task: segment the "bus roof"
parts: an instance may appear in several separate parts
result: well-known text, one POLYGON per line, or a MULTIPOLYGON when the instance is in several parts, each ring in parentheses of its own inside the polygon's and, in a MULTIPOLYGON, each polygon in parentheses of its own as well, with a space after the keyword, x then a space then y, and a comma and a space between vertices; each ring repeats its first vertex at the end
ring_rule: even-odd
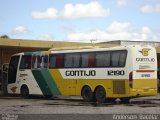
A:
POLYGON ((148 46, 144 45, 146 46, 138 45, 128 45, 126 46, 118 46, 112 47, 96 46, 89 46, 75 47, 71 47, 55 48, 49 49, 49 51, 44 51, 28 52, 24 52, 15 54, 12 56, 21 55, 39 55, 43 54, 56 53, 65 53, 80 52, 85 52, 98 51, 113 50, 119 50, 130 49, 140 47, 154 48, 152 46, 146 45, 148 46))
POLYGON ((147 46, 137 45, 129 45, 125 46, 121 46, 109 47, 101 47, 101 46, 99 47, 95 46, 96 47, 92 46, 85 47, 87 46, 83 47, 73 48, 71 47, 67 49, 65 48, 50 49, 51 53, 65 53, 80 52, 87 52, 88 51, 89 52, 94 51, 98 51, 113 50, 119 50, 130 49, 140 47, 148 47, 146 48, 150 47, 148 48, 154 48, 152 46, 148 46, 147 44, 147 46))

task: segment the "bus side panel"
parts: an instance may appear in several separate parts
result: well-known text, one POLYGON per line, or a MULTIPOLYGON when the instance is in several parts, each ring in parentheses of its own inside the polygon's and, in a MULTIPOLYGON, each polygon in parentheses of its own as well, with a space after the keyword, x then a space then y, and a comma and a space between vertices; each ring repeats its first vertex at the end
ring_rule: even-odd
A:
POLYGON ((32 71, 32 72, 34 76, 34 77, 38 84, 44 96, 51 95, 52 95, 52 94, 48 86, 47 85, 47 84, 44 79, 44 77, 41 73, 41 70, 37 69, 33 70, 32 71))
POLYGON ((133 72, 132 70, 133 76, 133 85, 131 89, 131 94, 134 96, 153 96, 157 95, 157 61, 156 52, 154 48, 150 47, 135 47, 137 48, 133 49, 133 72))
POLYGON ((49 70, 55 83, 57 84, 59 91, 60 89, 61 94, 66 96, 68 95, 72 95, 81 96, 81 91, 83 87, 83 86, 88 85, 94 93, 95 88, 98 86, 102 86, 105 88, 107 95, 105 96, 111 98, 124 97, 129 96, 129 81, 126 79, 109 79, 105 78, 101 79, 99 78, 95 78, 95 77, 91 79, 92 78, 87 79, 83 78, 84 79, 76 78, 72 78, 68 79, 64 78, 63 77, 59 69, 51 69, 49 70), (122 86, 118 85, 122 83, 122 86), (115 85, 116 83, 116 87, 115 85))
POLYGON ((20 90, 22 85, 26 85, 29 89, 29 94, 38 95, 42 95, 42 93, 33 75, 31 70, 29 69, 25 69, 23 70, 19 70, 18 74, 17 75, 18 78, 16 79, 18 80, 17 84, 19 84, 19 92, 20 94, 20 90))

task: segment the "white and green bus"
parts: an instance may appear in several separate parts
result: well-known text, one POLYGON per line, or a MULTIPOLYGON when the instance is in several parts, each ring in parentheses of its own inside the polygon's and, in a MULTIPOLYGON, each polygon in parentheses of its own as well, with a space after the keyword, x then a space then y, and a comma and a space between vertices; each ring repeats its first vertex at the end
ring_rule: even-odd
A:
POLYGON ((145 96, 153 96, 157 95, 157 60, 155 48, 148 46, 117 46, 119 47, 103 48, 77 49, 65 50, 52 49, 48 51, 44 52, 33 52, 21 53, 13 55, 10 62, 9 66, 8 77, 8 92, 13 94, 21 94, 26 97, 32 94, 42 94, 47 97, 60 95, 65 96, 82 96, 85 101, 95 101, 103 102, 107 99, 108 100, 114 100, 119 97, 123 101, 129 101, 130 98, 145 96))

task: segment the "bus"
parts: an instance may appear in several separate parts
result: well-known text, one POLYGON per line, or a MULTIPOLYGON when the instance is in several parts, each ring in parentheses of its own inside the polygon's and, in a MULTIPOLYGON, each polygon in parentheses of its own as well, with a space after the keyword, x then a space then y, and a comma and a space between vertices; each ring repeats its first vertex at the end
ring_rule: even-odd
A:
POLYGON ((149 96, 153 96, 157 95, 157 60, 156 51, 154 47, 148 46, 122 46, 107 48, 99 48, 67 49, 50 49, 49 51, 43 52, 20 53, 12 56, 9 66, 8 75, 8 92, 11 93, 22 94, 25 98, 32 94, 39 94, 43 95, 47 97, 54 96, 82 96, 85 101, 90 101, 105 102, 106 100, 110 101, 114 101, 115 99, 120 98, 122 102, 129 102, 130 99, 136 97, 149 96))

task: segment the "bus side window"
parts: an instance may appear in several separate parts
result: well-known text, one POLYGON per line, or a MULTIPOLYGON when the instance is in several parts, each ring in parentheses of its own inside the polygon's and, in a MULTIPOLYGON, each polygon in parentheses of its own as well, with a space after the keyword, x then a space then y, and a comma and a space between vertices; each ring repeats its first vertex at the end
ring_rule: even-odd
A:
POLYGON ((37 68, 41 68, 41 63, 42 61, 41 56, 37 56, 37 68))
POLYGON ((81 56, 81 60, 82 58, 81 63, 81 67, 95 67, 95 57, 93 53, 82 53, 81 56))
POLYGON ((73 59, 71 58, 73 58, 72 54, 66 54, 64 58, 65 59, 64 62, 64 67, 67 68, 71 68, 72 67, 73 59))
POLYGON ((85 52, 85 55, 84 52, 81 56, 81 67, 88 67, 88 56, 85 52))
POLYGON ((114 51, 110 53, 112 53, 111 58, 111 63, 112 63, 111 67, 124 67, 125 65, 126 58, 127 52, 123 50, 124 51, 114 51))
POLYGON ((80 54, 70 53, 72 54, 66 54, 64 60, 65 58, 64 63, 64 67, 67 68, 78 68, 80 64, 79 65, 80 61, 80 54))
POLYGON ((49 58, 49 68, 55 68, 56 66, 56 56, 54 55, 50 55, 49 58))
POLYGON ((44 65, 43 66, 44 68, 48 68, 48 55, 46 55, 42 58, 44 59, 43 62, 44 65))
POLYGON ((127 53, 127 51, 121 51, 120 57, 119 60, 119 65, 120 67, 124 67, 125 65, 127 53))
POLYGON ((63 68, 64 60, 64 58, 62 54, 58 54, 56 55, 50 55, 49 62, 50 63, 49 68, 63 68))
POLYGON ((56 68, 63 68, 64 58, 62 54, 58 55, 56 55, 56 68))
POLYGON ((13 58, 12 56, 9 64, 8 75, 8 84, 13 83, 17 82, 16 81, 17 70, 20 56, 13 56, 13 58))
POLYGON ((44 55, 44 57, 42 54, 41 59, 40 68, 48 68, 48 55, 44 55))
POLYGON ((96 55, 96 67, 109 67, 110 65, 110 52, 97 52, 96 55))
POLYGON ((20 69, 31 69, 31 56, 29 55, 23 55, 21 61, 20 65, 20 69))
POLYGON ((37 56, 32 56, 32 68, 37 68, 37 56))
POLYGON ((80 67, 80 54, 73 54, 73 61, 72 66, 73 68, 77 68, 80 67))
POLYGON ((89 53, 88 58, 88 67, 95 67, 95 55, 93 53, 89 53))

